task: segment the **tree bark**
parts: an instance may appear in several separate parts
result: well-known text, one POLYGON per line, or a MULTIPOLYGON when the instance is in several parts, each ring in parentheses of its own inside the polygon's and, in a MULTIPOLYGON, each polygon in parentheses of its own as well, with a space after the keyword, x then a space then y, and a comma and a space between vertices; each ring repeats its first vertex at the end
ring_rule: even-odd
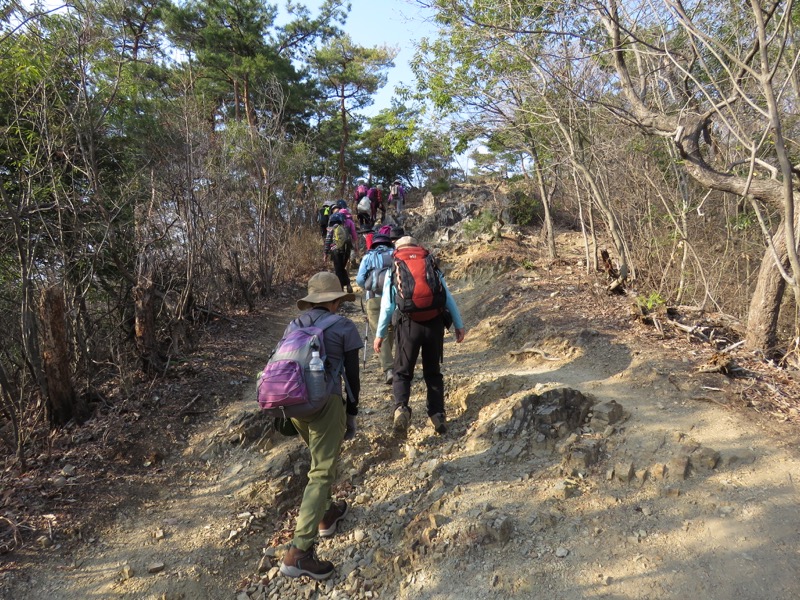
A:
POLYGON ((342 140, 340 145, 339 158, 340 192, 340 197, 345 198, 347 183, 347 175, 345 163, 345 156, 349 135, 347 119, 347 112, 345 100, 345 92, 342 88, 340 99, 340 109, 342 120, 342 140))
POLYGON ((553 223, 551 211, 551 196, 546 187, 538 153, 534 145, 530 151, 533 158, 537 184, 542 200, 544 215, 544 221, 543 225, 545 241, 548 253, 549 260, 555 260, 557 256, 553 223))
POLYGON ((63 289, 58 285, 43 290, 40 311, 41 352, 43 369, 47 384, 47 418, 51 426, 61 426, 73 419, 81 423, 88 415, 88 407, 80 395, 76 394, 71 377, 66 317, 66 306, 63 289))
MULTIPOLYGON (((775 254, 768 248, 763 257, 759 270, 755 289, 751 298, 749 309, 745 342, 746 348, 763 350, 768 355, 773 352, 777 344, 777 325, 786 283, 776 263, 775 254)), ((785 270, 789 268, 789 264, 786 248, 786 238, 783 231, 785 224, 782 223, 772 238, 776 253, 785 270)))
POLYGON ((158 349, 155 331, 154 290, 154 284, 149 281, 142 281, 133 291, 135 306, 135 339, 143 370, 148 373, 159 373, 163 371, 164 365, 158 349))

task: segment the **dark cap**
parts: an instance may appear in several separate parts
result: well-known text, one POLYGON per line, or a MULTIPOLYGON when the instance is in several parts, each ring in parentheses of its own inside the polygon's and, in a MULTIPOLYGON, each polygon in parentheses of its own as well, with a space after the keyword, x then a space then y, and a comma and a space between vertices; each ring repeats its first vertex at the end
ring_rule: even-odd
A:
POLYGON ((341 199, 336 202, 337 203, 335 204, 341 208, 346 209, 348 206, 346 201, 342 199, 341 199))
POLYGON ((391 246, 393 241, 386 235, 378 233, 372 237, 372 242, 371 247, 374 247, 378 245, 382 245, 391 246))
POLYGON ((394 241, 406 235, 404 230, 401 226, 392 227, 389 235, 390 241, 394 241))

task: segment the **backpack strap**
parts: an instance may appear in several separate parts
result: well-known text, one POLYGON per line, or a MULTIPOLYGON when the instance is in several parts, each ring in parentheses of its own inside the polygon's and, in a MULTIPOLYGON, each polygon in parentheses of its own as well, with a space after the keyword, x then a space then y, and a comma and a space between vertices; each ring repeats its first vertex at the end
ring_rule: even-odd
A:
POLYGON ((379 284, 379 277, 380 273, 392 268, 393 262, 392 254, 392 249, 384 246, 376 254, 377 259, 376 264, 373 268, 374 274, 371 283, 371 292, 376 294, 379 284))
POLYGON ((343 373, 344 367, 344 357, 343 357, 333 375, 334 380, 341 375, 345 385, 347 396, 352 399, 355 398, 350 387, 346 374, 343 373))
POLYGON ((308 313, 297 318, 291 321, 289 325, 293 329, 301 327, 315 326, 324 331, 326 330, 338 321, 340 317, 334 313, 327 312, 322 314, 315 319, 308 313), (308 324, 303 322, 304 316, 309 318, 308 324), (327 318, 328 322, 325 322, 327 318))
MULTIPOLYGON (((329 312, 310 322, 324 331, 340 320, 340 315, 329 312), (328 322, 324 324, 323 323, 327 318, 328 322)), ((342 379, 343 379, 348 397, 354 398, 353 394, 346 376, 343 372, 344 368, 344 355, 332 375, 334 380, 343 375, 342 379)))

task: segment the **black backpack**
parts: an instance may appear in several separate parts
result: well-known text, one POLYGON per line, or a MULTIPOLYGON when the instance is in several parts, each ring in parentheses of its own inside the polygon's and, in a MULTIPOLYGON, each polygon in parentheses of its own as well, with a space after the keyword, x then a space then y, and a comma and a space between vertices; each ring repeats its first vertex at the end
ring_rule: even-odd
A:
POLYGON ((332 206, 328 205, 324 205, 317 211, 317 221, 321 227, 327 228, 328 222, 331 214, 332 206))
POLYGON ((376 267, 372 268, 365 282, 366 288, 374 294, 378 296, 382 296, 386 273, 393 268, 393 248, 385 246, 378 246, 374 251, 377 255, 376 267))

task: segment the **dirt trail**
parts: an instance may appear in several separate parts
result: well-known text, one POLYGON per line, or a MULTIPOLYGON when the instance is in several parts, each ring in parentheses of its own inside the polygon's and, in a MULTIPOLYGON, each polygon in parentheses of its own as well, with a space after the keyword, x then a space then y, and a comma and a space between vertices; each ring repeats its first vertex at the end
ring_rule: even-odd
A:
MULTIPOLYGON (((242 317, 222 334, 245 366, 226 383, 231 395, 212 416, 197 420, 165 450, 151 487, 131 489, 131 497, 108 511, 115 517, 80 541, 20 552, 0 581, 0 598, 11 600, 117 598, 258 600, 262 598, 549 598, 569 600, 601 598, 798 599, 800 516, 795 480, 800 478, 795 428, 733 406, 758 391, 756 381, 695 372, 711 351, 683 339, 664 343, 630 317, 626 299, 605 296, 574 264, 572 233, 559 239, 565 260, 560 266, 538 264, 536 269, 511 268, 486 249, 453 247, 445 257, 452 286, 469 330, 465 344, 445 343, 445 368, 450 431, 436 437, 424 416, 424 384, 418 378, 412 392, 413 421, 407 440, 390 434, 391 400, 373 356, 365 373, 358 438, 345 446, 338 493, 353 506, 338 536, 319 544, 320 555, 337 563, 337 576, 325 583, 283 579, 275 574, 303 483, 307 459, 302 443, 265 430, 254 408, 252 389, 256 370, 294 312, 287 298, 286 307, 255 317, 242 317), (598 417, 611 400, 622 406, 622 418, 607 424, 598 417), (558 404, 550 422, 543 417, 548 402, 558 404)), ((363 328, 363 317, 354 306, 348 314, 363 328)))

